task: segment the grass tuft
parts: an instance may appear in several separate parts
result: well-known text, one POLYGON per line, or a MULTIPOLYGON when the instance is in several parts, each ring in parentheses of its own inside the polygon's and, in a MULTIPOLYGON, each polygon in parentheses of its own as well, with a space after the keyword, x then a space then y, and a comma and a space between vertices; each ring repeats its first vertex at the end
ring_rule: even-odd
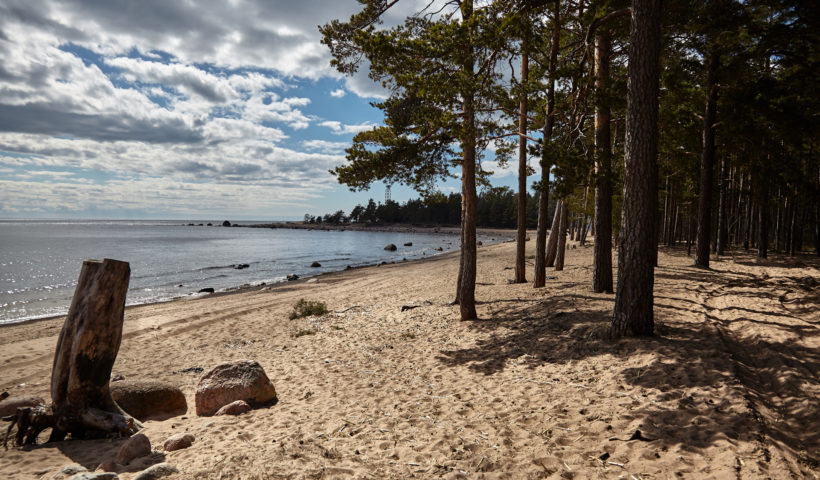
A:
POLYGON ((321 316, 326 314, 329 312, 325 303, 318 301, 312 301, 301 299, 294 305, 294 308, 289 317, 291 320, 311 316, 321 316))

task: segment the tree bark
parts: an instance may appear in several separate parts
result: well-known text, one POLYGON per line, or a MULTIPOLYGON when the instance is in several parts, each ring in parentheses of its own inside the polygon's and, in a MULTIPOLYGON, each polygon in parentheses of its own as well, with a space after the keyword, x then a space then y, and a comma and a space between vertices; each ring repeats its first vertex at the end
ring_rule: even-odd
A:
POLYGON ((551 48, 548 69, 548 75, 547 98, 545 116, 545 122, 543 130, 540 189, 538 208, 538 220, 536 240, 536 249, 533 286, 537 288, 544 287, 546 280, 546 261, 549 191, 549 175, 552 163, 550 157, 551 153, 549 147, 552 137, 555 113, 555 88, 558 50, 560 37, 559 12, 560 2, 554 2, 551 48))
POLYGON ((562 271, 564 267, 567 237, 568 213, 567 203, 562 200, 561 204, 560 221, 558 231, 557 251, 555 263, 555 271, 562 271))
POLYGON ((715 143, 715 131, 714 127, 716 116, 717 94, 717 85, 716 78, 719 65, 719 56, 713 52, 709 59, 706 87, 706 108, 703 121, 702 140, 702 149, 700 171, 701 175, 700 180, 699 199, 697 245, 695 265, 704 268, 709 268, 710 256, 712 191, 714 167, 715 143))
POLYGON ((121 410, 111 397, 109 389, 109 379, 121 342, 125 301, 129 281, 130 269, 128 262, 106 259, 102 261, 87 260, 83 264, 69 311, 59 337, 53 363, 51 386, 52 406, 19 409, 7 434, 16 423, 18 430, 16 437, 17 443, 35 443, 38 434, 47 427, 53 428, 49 441, 61 441, 68 434, 75 438, 113 434, 130 436, 142 428, 141 424, 121 410))
POLYGON ((724 157, 721 161, 721 175, 719 191, 718 227, 718 232, 716 246, 716 254, 720 256, 724 255, 728 238, 728 185, 729 179, 727 178, 728 174, 727 160, 724 157))
POLYGON ((652 335, 654 328, 653 306, 654 262, 657 222, 657 158, 659 67, 661 1, 657 0, 633 0, 629 54, 627 122, 625 146, 624 200, 619 257, 618 279, 614 311, 610 332, 611 337, 652 335))
MULTIPOLYGON (((464 199, 464 215, 462 219, 463 231, 463 238, 461 248, 464 256, 459 297, 461 320, 472 320, 477 318, 475 303, 475 289, 477 260, 476 239, 477 205, 476 180, 476 127, 475 123, 474 90, 468 85, 463 91, 463 127, 461 137, 462 159, 462 179, 464 199)), ((474 70, 474 56, 471 45, 462 67, 468 77, 472 77, 474 70)), ((473 14, 473 0, 468 0, 461 3, 461 13, 466 22, 473 14)))
POLYGON ((595 38, 595 87, 598 91, 595 115, 595 156, 596 160, 595 209, 595 233, 593 249, 593 291, 597 293, 613 293, 612 260, 612 189, 611 166, 610 109, 606 96, 609 78, 610 38, 608 30, 602 30, 595 38))
POLYGON ((558 200, 556 207, 547 245, 545 262, 547 267, 552 267, 554 266, 557 250, 559 227, 560 229, 561 213, 561 209, 563 208, 564 200, 558 200))
POLYGON ((528 45, 526 36, 522 39, 521 68, 521 85, 522 91, 520 95, 519 126, 518 189, 517 241, 514 283, 526 283, 526 266, 525 259, 527 191, 527 126, 528 100, 526 88, 528 77, 529 62, 527 49, 528 45))
POLYGON ((768 220, 765 201, 761 201, 758 207, 758 231, 757 254, 757 258, 767 258, 768 248, 768 220))

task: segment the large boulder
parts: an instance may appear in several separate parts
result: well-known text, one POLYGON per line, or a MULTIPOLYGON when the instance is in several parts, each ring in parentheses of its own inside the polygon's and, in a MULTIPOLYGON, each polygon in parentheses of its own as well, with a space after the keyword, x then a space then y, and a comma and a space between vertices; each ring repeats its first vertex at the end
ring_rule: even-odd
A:
POLYGON ((238 400, 243 400, 254 407, 266 406, 275 403, 277 399, 275 388, 258 362, 246 360, 222 364, 216 367, 202 377, 197 387, 195 396, 196 412, 198 416, 211 416, 224 406, 238 400))
POLYGON ((185 414, 187 410, 187 404, 184 393, 177 387, 163 382, 151 380, 124 380, 110 384, 110 391, 113 399, 125 412, 141 421, 149 419, 165 419, 175 416, 185 414))
POLYGON ((15 414, 18 408, 33 407, 46 404, 45 402, 41 397, 27 396, 22 396, 20 397, 10 397, 6 398, 0 402, 0 417, 3 417, 15 414))

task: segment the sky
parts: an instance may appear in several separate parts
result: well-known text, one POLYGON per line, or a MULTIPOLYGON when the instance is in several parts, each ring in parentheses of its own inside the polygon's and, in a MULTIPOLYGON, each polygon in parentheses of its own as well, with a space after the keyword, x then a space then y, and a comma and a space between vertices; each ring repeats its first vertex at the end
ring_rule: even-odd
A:
MULTIPOLYGON (((370 198, 384 200, 384 185, 376 182, 369 191, 353 193, 328 171, 345 162, 344 151, 356 133, 380 124, 382 116, 370 103, 385 97, 385 91, 368 79, 365 69, 353 77, 343 77, 330 66, 330 56, 316 28, 335 18, 346 19, 360 7, 355 0, 318 0, 282 1, 260 0, 3 0, 0 4, 0 218, 213 219, 293 219, 350 209, 370 198)), ((425 4, 426 0, 404 0, 388 12, 386 24, 396 23, 425 4)), ((512 161, 505 169, 495 169, 494 185, 514 185, 517 163, 512 161)), ((407 187, 393 185, 392 198, 400 202, 418 196, 407 187)), ((445 193, 461 190, 456 178, 438 186, 445 193)))

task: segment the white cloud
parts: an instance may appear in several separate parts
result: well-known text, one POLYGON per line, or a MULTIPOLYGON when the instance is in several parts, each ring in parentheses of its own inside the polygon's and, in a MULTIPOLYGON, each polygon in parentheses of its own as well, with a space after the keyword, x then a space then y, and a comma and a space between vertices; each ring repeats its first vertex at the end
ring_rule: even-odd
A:
POLYGON ((333 134, 339 135, 354 134, 363 131, 369 130, 376 126, 376 124, 370 122, 366 122, 352 125, 344 124, 338 121, 321 121, 319 125, 330 129, 333 134))
POLYGON ((336 89, 332 91, 331 90, 330 95, 335 98, 341 98, 345 96, 347 92, 343 89, 336 89))
POLYGON ((350 142, 334 142, 322 140, 310 140, 308 141, 303 141, 302 145, 309 150, 320 151, 324 153, 339 153, 350 146, 350 142))

